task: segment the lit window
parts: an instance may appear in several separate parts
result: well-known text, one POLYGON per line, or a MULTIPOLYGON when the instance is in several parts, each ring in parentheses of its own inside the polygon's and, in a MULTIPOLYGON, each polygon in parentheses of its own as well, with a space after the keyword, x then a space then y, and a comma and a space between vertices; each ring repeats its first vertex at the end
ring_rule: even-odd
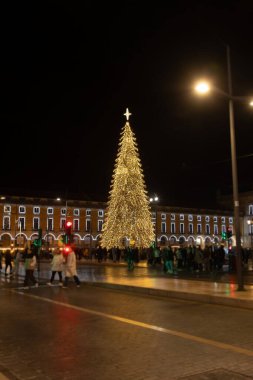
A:
POLYGON ((192 215, 188 215, 188 221, 193 221, 193 216, 192 215))
POLYGON ((19 206, 19 213, 21 214, 25 214, 26 213, 26 209, 25 206, 19 206))
POLYGON ((66 222, 66 218, 61 218, 60 221, 60 228, 61 230, 65 230, 66 222))
POLYGON ((10 228, 10 217, 8 216, 4 216, 3 219, 3 229, 5 230, 9 230, 10 228))
POLYGON ((86 220, 86 230, 87 232, 91 232, 91 221, 90 220, 86 220))
POLYGON ((18 228, 22 230, 25 230, 25 217, 19 217, 18 224, 18 228))
POLYGON ((33 230, 38 230, 39 229, 39 225, 40 219, 38 217, 34 217, 33 220, 33 230))
POLYGON ((48 218, 47 221, 47 230, 49 231, 53 231, 53 226, 54 228, 53 223, 53 218, 48 218))
POLYGON ((4 212, 10 213, 11 211, 11 206, 9 205, 4 205, 4 212))
POLYGON ((73 222, 73 227, 75 231, 79 231, 79 219, 74 219, 73 222))
POLYGON ((98 231, 102 231, 103 224, 103 220, 98 220, 98 231))

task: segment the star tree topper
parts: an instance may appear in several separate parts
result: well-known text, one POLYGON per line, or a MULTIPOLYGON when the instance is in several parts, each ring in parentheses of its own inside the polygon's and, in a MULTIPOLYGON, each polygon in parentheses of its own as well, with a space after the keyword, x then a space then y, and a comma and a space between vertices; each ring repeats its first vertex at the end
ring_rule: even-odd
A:
POLYGON ((129 117, 132 115, 129 111, 127 107, 126 111, 127 112, 123 114, 126 116, 126 120, 129 120, 129 117))

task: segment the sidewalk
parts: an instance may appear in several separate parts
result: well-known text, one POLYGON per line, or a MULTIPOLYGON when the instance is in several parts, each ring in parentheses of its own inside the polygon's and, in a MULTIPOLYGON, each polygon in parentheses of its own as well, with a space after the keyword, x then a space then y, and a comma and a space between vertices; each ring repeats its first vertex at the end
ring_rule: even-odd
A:
MULTIPOLYGON (((209 279, 204 280, 191 278, 185 276, 180 278, 180 273, 177 277, 173 276, 169 277, 157 270, 153 270, 147 267, 146 263, 139 263, 132 272, 128 272, 125 263, 99 263, 86 261, 78 264, 78 272, 81 282, 86 285, 103 287, 113 289, 147 295, 163 297, 222 305, 253 309, 253 283, 244 285, 245 291, 237 291, 236 275, 224 275, 225 281, 222 282, 209 279)), ((21 270, 21 275, 17 278, 6 278, 1 274, 1 284, 10 287, 19 287, 23 285, 24 275, 21 270)), ((45 286, 50 276, 50 267, 46 263, 40 274, 40 285, 45 286)), ((251 270, 250 278, 253 274, 251 270)))
MULTIPOLYGON (((143 268, 147 267, 146 262, 140 262, 133 272, 130 272, 128 276, 120 277, 116 277, 111 274, 101 280, 94 278, 84 280, 87 285, 103 287, 149 295, 180 299, 190 301, 195 301, 215 304, 253 309, 253 282, 244 285, 245 291, 237 291, 236 274, 229 276, 224 275, 228 282, 200 280, 202 279, 195 280, 191 278, 180 278, 180 273, 178 277, 167 277, 166 275, 149 277, 142 277, 137 275, 138 268, 143 268)), ((125 263, 114 263, 98 264, 90 261, 81 263, 84 265, 97 265, 118 266, 122 267, 125 263)), ((244 273, 245 281, 247 277, 252 278, 253 274, 252 269, 250 265, 250 270, 244 273)))

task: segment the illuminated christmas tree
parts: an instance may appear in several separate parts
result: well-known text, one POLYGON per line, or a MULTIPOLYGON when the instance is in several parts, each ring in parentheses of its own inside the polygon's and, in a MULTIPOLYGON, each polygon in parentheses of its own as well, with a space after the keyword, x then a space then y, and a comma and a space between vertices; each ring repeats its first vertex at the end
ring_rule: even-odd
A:
POLYGON ((127 120, 125 125, 122 129, 117 156, 113 173, 108 203, 105 215, 105 222, 103 228, 101 243, 103 247, 110 248, 117 246, 121 247, 131 245, 138 247, 149 247, 154 240, 154 229, 151 218, 151 211, 142 169, 137 146, 136 139, 128 121, 130 114, 127 108, 125 115, 127 120))

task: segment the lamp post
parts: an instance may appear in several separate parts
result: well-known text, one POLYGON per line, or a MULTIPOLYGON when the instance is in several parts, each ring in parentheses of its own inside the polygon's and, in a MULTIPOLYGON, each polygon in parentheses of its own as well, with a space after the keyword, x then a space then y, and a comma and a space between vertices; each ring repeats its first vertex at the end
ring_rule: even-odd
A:
MULTIPOLYGON (((230 135, 231 153, 232 171, 233 193, 234 220, 235 225, 236 245, 236 257, 237 271, 238 291, 244 290, 242 271, 241 244, 240 221, 239 199, 238 190, 238 180, 237 169, 236 148, 235 131, 234 122, 234 101, 243 101, 248 100, 250 106, 253 106, 253 101, 245 97, 241 97, 233 96, 232 89, 231 65, 230 62, 230 50, 228 45, 226 46, 227 60, 228 84, 228 93, 225 92, 218 89, 214 89, 228 100, 229 115, 230 135)), ((206 83, 203 82, 198 84, 195 88, 199 93, 205 94, 210 90, 210 86, 206 83)))
POLYGON ((158 196, 156 195, 152 196, 154 197, 150 197, 150 203, 154 204, 155 214, 155 244, 156 248, 158 246, 157 241, 158 230, 157 225, 157 204, 159 200, 158 196))

